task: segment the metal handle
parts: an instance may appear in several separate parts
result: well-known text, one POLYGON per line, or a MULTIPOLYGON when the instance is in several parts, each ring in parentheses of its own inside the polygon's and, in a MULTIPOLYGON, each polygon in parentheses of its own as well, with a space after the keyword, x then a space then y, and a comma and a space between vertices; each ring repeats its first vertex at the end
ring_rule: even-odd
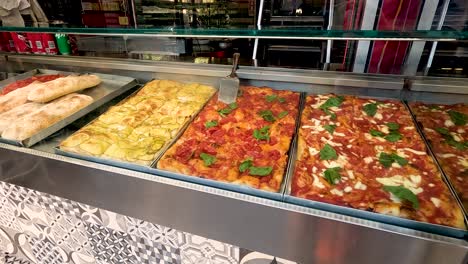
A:
POLYGON ((238 67, 238 63, 240 55, 240 53, 234 53, 233 56, 233 65, 232 70, 230 76, 231 77, 233 78, 236 77, 236 71, 238 67))

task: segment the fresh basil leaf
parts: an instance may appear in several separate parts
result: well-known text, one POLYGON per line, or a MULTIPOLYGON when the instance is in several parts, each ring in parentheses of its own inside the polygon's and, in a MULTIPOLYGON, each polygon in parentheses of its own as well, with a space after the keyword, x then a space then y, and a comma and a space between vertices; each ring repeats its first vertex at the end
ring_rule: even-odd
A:
POLYGON ((333 168, 329 168, 324 171, 324 177, 330 184, 335 185, 341 178, 340 172, 341 168, 339 167, 331 167, 333 168))
POLYGON ((268 140, 270 139, 269 132, 270 126, 265 126, 260 129, 255 129, 253 132, 253 136, 258 140, 268 140))
POLYGON ((248 169, 253 165, 253 163, 252 159, 248 159, 246 160, 245 160, 241 163, 239 167, 239 171, 242 173, 246 171, 248 169))
POLYGON ((459 150, 464 150, 466 147, 466 142, 459 142, 454 139, 453 136, 449 135, 445 135, 446 143, 453 147, 454 147, 459 150))
POLYGON ((270 174, 272 172, 273 168, 271 167, 257 167, 251 166, 249 169, 249 173, 250 175, 259 176, 266 176, 270 174))
POLYGON ((328 115, 330 115, 332 120, 335 120, 337 116, 336 115, 336 114, 332 112, 327 108, 328 109, 323 109, 324 112, 328 115))
POLYGON ((322 109, 327 109, 331 107, 339 107, 341 105, 345 98, 342 96, 336 96, 338 97, 334 97, 330 98, 318 108, 322 109))
POLYGON ((324 125, 323 128, 331 134, 333 134, 337 126, 335 125, 324 125))
POLYGON ((283 111, 278 114, 278 119, 280 119, 288 115, 289 112, 287 111, 283 111))
POLYGON ((404 158, 394 153, 390 154, 389 154, 382 152, 381 152, 379 156, 379 161, 383 166, 387 168, 391 167, 392 163, 396 162, 397 163, 402 166, 407 165, 408 163, 408 161, 404 158))
POLYGON ((265 120, 269 122, 274 122, 276 119, 273 114, 271 110, 263 110, 258 113, 264 120, 265 120))
POLYGON ((383 186, 384 190, 391 193, 398 198, 403 201, 407 201, 411 203, 414 209, 418 209, 419 207, 419 201, 417 196, 410 190, 404 187, 400 186, 383 186))
POLYGON ((266 95, 265 98, 267 102, 272 102, 276 100, 278 96, 274 94, 272 95, 266 95))
POLYGON ((439 106, 435 105, 429 105, 430 110, 431 109, 437 110, 441 110, 443 109, 439 106))
POLYGON ((468 117, 466 114, 452 110, 449 110, 448 113, 452 121, 455 125, 464 125, 467 123, 468 117))
POLYGON ((320 159, 323 160, 330 160, 337 159, 337 154, 334 148, 327 143, 320 151, 320 159))
POLYGON ((238 107, 237 103, 235 102, 232 103, 227 106, 229 107, 219 110, 218 111, 219 114, 224 117, 229 114, 238 107))
POLYGON ((278 101, 281 103, 285 103, 286 101, 286 99, 282 97, 278 98, 278 101))
POLYGON ((376 137, 382 137, 386 135, 382 132, 377 130, 372 129, 368 132, 373 136, 376 137))
POLYGON ((233 110, 238 108, 238 104, 236 102, 232 102, 234 103, 231 103, 228 105, 229 109, 233 110))
POLYGON ((201 152, 200 157, 204 162, 205 166, 210 166, 216 162, 216 157, 206 153, 202 153, 201 152))
POLYGON ((447 128, 439 127, 434 129, 439 133, 443 135, 450 135, 449 130, 447 128))
POLYGON ((391 131, 395 131, 399 130, 400 126, 398 123, 392 122, 387 123, 386 125, 389 129, 391 131))
POLYGON ((214 120, 210 121, 208 121, 205 123, 205 127, 208 128, 214 127, 218 125, 218 121, 214 120))
POLYGON ((323 110, 326 114, 331 116, 331 119, 336 119, 336 114, 330 111, 329 108, 332 107, 339 107, 342 103, 344 101, 344 97, 342 96, 336 96, 338 97, 333 97, 328 99, 325 103, 322 104, 319 108, 323 110))
POLYGON ((404 158, 394 153, 390 155, 393 159, 395 163, 396 161, 399 165, 403 166, 408 164, 408 161, 404 158))
POLYGON ((363 106, 363 111, 369 116, 374 117, 377 112, 377 103, 370 103, 363 106))
POLYGON ((396 142, 402 139, 402 135, 398 132, 393 131, 391 132, 383 138, 386 139, 388 141, 392 142, 396 142))

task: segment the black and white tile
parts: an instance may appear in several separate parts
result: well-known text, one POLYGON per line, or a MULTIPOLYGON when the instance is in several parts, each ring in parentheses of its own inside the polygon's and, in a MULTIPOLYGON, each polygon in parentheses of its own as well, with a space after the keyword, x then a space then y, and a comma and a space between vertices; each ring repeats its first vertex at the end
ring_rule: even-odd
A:
POLYGON ((153 264, 181 264, 180 249, 172 246, 154 241, 149 240, 141 237, 130 236, 132 241, 132 249, 135 253, 136 257, 138 263, 153 264))
POLYGON ((212 264, 235 264, 239 263, 239 248, 235 246, 209 239, 199 236, 187 233, 182 233, 184 234, 179 235, 179 239, 182 262, 183 263, 197 264, 201 263, 212 264))
POLYGON ((135 254, 132 249, 131 244, 130 238, 128 234, 107 228, 103 226, 90 223, 86 223, 86 229, 90 243, 92 249, 97 263, 137 263, 135 254))

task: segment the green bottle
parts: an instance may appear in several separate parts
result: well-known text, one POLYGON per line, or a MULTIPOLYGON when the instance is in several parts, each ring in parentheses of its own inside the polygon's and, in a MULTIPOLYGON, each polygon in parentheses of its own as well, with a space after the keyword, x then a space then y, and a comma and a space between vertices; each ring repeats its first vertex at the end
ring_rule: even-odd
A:
POLYGON ((60 33, 56 33, 55 36, 58 48, 59 51, 61 55, 70 55, 71 53, 71 48, 68 36, 66 34, 60 33))

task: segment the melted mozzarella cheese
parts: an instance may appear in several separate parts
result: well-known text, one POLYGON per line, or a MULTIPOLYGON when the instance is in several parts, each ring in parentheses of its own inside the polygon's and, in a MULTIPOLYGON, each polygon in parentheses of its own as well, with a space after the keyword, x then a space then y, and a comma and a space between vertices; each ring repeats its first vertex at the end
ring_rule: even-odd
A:
POLYGON ((459 159, 458 157, 459 161, 458 163, 464 167, 467 168, 468 166, 468 161, 467 159, 463 157, 459 157, 459 159))
POLYGON ((389 130, 387 126, 386 125, 383 125, 379 126, 380 131, 382 131, 384 133, 388 134, 389 132, 389 130))
POLYGON ((343 144, 334 142, 331 140, 329 140, 323 137, 320 138, 322 142, 327 143, 331 146, 343 146, 341 145, 343 144))
POLYGON ((312 157, 313 156, 317 155, 320 151, 312 147, 308 147, 309 151, 309 153, 312 157))
POLYGON ((384 178, 376 178, 377 181, 383 185, 394 186, 402 186, 412 191, 416 195, 423 192, 423 188, 419 187, 420 180, 420 176, 418 175, 410 175, 410 180, 400 175, 393 175, 395 176, 384 178))
POLYGON ((365 163, 368 164, 372 162, 373 160, 373 158, 371 157, 365 157, 364 160, 365 163))
POLYGON ((350 179, 354 179, 355 177, 353 171, 349 170, 347 170, 347 173, 350 179))
POLYGON ((405 130, 412 130, 416 128, 413 126, 408 126, 403 128, 405 130))
POLYGON ((314 184, 312 185, 318 188, 323 189, 325 188, 325 186, 319 179, 317 175, 313 174, 312 173, 313 179, 314 179, 312 184, 314 184))
POLYGON ((390 165, 394 168, 401 168, 402 166, 395 162, 390 165))
POLYGON ((365 190, 367 189, 367 186, 359 181, 355 184, 354 188, 356 189, 365 190))
POLYGON ((450 127, 455 125, 450 119, 446 119, 448 120, 445 120, 444 124, 446 127, 450 127))
POLYGON ((459 128, 458 127, 457 132, 461 134, 464 133, 465 133, 465 130, 463 128, 459 128))
POLYGON ((333 135, 344 137, 347 136, 343 133, 337 132, 334 132, 333 135))
POLYGON ((383 138, 379 137, 374 137, 369 133, 365 133, 364 135, 367 140, 371 140, 375 139, 379 141, 383 142, 387 141, 383 138))
POLYGON ((337 159, 335 160, 324 160, 323 163, 327 168, 339 167, 343 168, 348 162, 347 156, 343 155, 339 155, 337 159))
POLYGON ((426 152, 422 151, 418 151, 410 148, 405 148, 403 149, 409 152, 411 152, 417 155, 426 155, 426 152))
POLYGON ((341 109, 337 107, 333 106, 333 107, 328 108, 334 112, 341 111, 341 109))
POLYGON ((435 184, 431 183, 429 183, 428 186, 431 187, 435 187, 435 184))
POLYGON ((455 141, 459 142, 463 140, 455 133, 450 133, 455 141))
POLYGON ((316 173, 318 169, 316 169, 318 168, 314 166, 313 168, 312 166, 312 172, 315 173, 316 173))
POLYGON ((456 157, 457 155, 450 153, 445 153, 443 154, 438 154, 437 156, 441 157, 442 158, 447 158, 456 157))
POLYGON ((433 197, 430 198, 430 199, 433 204, 437 207, 440 207, 441 200, 437 198, 433 197))
POLYGON ((352 187, 348 186, 344 188, 344 192, 348 193, 352 191, 352 187))
POLYGON ((323 95, 317 95, 316 98, 317 99, 315 104, 311 104, 310 106, 315 109, 319 109, 319 107, 327 101, 330 97, 331 96, 323 95))
POLYGON ((383 117, 381 113, 376 113, 374 117, 379 120, 382 120, 383 118, 383 117))
POLYGON ((330 190, 330 192, 331 193, 338 196, 343 196, 343 192, 337 189, 334 189, 330 190))

